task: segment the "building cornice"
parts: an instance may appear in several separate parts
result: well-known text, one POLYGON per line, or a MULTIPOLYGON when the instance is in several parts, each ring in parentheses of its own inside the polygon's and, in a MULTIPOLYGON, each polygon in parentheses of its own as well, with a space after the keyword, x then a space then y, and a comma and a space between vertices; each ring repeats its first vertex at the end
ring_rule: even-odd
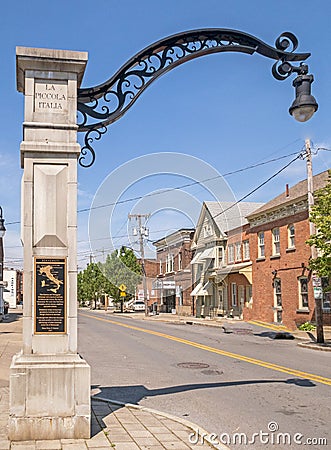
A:
POLYGON ((268 210, 270 211, 265 211, 258 215, 250 216, 249 219, 250 227, 252 228, 268 223, 272 222, 301 213, 301 212, 308 211, 308 202, 307 198, 302 198, 290 203, 281 205, 274 209, 268 210))

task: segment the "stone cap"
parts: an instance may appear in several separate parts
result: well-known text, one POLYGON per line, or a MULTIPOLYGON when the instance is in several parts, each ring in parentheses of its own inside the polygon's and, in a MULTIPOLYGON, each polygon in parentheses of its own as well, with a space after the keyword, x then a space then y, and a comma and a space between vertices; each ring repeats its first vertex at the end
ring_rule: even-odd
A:
POLYGON ((79 87, 81 83, 88 59, 88 53, 86 52, 40 48, 21 47, 19 45, 16 49, 16 64, 17 86, 17 90, 24 93, 25 70, 65 72, 77 73, 77 87, 79 87))

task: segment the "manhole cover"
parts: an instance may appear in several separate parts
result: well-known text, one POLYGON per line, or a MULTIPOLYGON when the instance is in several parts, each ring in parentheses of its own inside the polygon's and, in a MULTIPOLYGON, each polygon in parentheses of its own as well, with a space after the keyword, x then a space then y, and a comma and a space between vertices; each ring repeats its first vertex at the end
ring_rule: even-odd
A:
POLYGON ((182 363, 178 363, 177 366, 181 368, 196 369, 205 369, 209 367, 209 364, 196 362, 184 362, 182 363))

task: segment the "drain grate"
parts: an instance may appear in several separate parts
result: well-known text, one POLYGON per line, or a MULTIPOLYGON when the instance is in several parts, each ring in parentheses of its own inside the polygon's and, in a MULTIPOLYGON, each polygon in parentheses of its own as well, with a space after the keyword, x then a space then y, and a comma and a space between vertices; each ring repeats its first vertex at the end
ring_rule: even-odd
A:
POLYGON ((195 369, 204 369, 209 368, 209 364, 197 362, 184 362, 176 364, 178 365, 176 366, 182 368, 195 369))

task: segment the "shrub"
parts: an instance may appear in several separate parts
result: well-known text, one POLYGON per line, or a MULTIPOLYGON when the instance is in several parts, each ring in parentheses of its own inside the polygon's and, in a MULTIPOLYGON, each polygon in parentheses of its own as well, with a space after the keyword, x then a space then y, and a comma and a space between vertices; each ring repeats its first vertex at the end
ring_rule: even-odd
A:
POLYGON ((316 326, 314 325, 310 322, 306 322, 304 323, 299 326, 299 330, 304 331, 312 331, 316 330, 316 326))

